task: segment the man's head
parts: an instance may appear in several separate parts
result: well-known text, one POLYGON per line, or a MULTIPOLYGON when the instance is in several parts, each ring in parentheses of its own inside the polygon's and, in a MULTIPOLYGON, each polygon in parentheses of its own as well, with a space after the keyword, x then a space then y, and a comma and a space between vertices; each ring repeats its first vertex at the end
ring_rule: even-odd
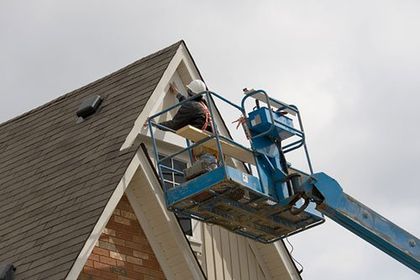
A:
POLYGON ((187 91, 189 96, 193 96, 196 94, 200 93, 204 91, 206 91, 207 88, 204 82, 200 80, 196 79, 198 80, 194 80, 187 85, 187 91))

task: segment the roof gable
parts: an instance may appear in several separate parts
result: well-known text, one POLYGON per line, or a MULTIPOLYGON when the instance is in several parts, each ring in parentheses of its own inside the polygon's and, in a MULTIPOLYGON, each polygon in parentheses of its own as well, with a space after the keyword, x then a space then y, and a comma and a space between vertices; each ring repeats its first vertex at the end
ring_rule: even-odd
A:
POLYGON ((65 277, 73 264, 135 152, 135 148, 119 151, 128 133, 150 97, 176 51, 183 42, 179 42, 171 46, 144 58, 120 70, 44 105, 25 114, 0 125, 0 205, 0 262, 13 262, 17 269, 17 278, 44 279, 53 275, 65 277), (76 110, 85 97, 97 94, 104 99, 98 112, 93 116, 81 123, 76 123, 76 110))

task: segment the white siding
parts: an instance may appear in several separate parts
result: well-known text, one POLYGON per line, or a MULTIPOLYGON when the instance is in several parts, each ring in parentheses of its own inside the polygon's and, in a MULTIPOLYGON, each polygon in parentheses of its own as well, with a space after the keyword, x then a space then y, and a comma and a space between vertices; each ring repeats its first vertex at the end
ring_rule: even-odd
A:
POLYGON ((227 231, 219 226, 204 224, 202 228, 204 229, 203 250, 206 256, 205 259, 205 263, 202 267, 206 274, 209 280, 228 280, 232 279, 253 280, 259 279, 257 280, 273 279, 263 269, 255 255, 249 242, 254 242, 241 236, 227 231))

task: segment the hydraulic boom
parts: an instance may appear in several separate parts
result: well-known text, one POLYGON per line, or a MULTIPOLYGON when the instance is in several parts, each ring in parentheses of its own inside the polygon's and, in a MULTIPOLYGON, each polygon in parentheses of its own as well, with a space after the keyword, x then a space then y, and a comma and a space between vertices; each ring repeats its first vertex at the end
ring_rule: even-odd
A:
POLYGON ((317 204, 316 209, 352 232, 370 243, 413 270, 420 274, 420 247, 419 239, 393 223, 363 204, 346 194, 335 180, 324 173, 317 173, 310 176, 306 182, 301 187, 305 197, 313 201, 317 204))

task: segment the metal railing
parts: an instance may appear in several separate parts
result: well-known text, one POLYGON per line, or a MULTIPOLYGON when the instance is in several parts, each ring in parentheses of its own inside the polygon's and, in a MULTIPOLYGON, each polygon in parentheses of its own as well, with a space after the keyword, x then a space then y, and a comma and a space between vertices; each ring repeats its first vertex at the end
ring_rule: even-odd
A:
MULTIPOLYGON (((255 90, 246 94, 241 103, 242 110, 240 111, 244 112, 244 116, 246 117, 245 112, 246 112, 245 105, 247 99, 254 96, 258 94, 262 94, 266 100, 256 99, 265 103, 266 103, 269 112, 270 120, 272 124, 278 123, 290 130, 294 132, 299 139, 295 141, 284 146, 282 152, 285 154, 297 149, 303 146, 305 153, 309 170, 312 175, 313 173, 313 169, 305 139, 305 135, 301 115, 298 109, 295 105, 290 105, 272 98, 263 90, 255 90), (299 124, 299 130, 286 124, 280 122, 275 119, 273 114, 274 110, 272 108, 271 104, 275 104, 279 111, 285 110, 296 114, 299 124)), ((252 137, 251 140, 268 135, 275 129, 275 125, 271 125, 268 130, 262 132, 252 137)))
MULTIPOLYGON (((296 106, 286 104, 269 97, 265 91, 261 90, 257 90, 249 93, 242 99, 241 106, 237 105, 216 93, 209 91, 205 91, 175 104, 153 115, 148 118, 148 126, 152 141, 154 157, 156 162, 158 171, 163 188, 166 193, 166 185, 164 181, 163 173, 162 169, 168 170, 177 174, 183 174, 182 171, 164 165, 163 163, 176 157, 184 153, 188 153, 191 165, 193 162, 193 149, 215 138, 218 155, 218 166, 225 166, 225 160, 221 141, 229 143, 252 154, 254 162, 256 162, 256 157, 261 154, 242 145, 227 137, 220 135, 215 118, 215 100, 218 99, 238 110, 241 115, 247 117, 245 103, 248 98, 258 94, 264 94, 265 100, 260 100, 267 104, 270 120, 272 124, 279 123, 274 117, 271 103, 276 105, 277 109, 286 110, 293 113, 297 116, 299 123, 299 128, 297 129, 281 122, 281 124, 295 133, 299 139, 283 147, 283 153, 287 153, 303 146, 311 175, 313 170, 305 140, 305 134, 300 113, 296 106), (176 152, 160 158, 159 155, 159 150, 154 131, 155 128, 175 133, 177 132, 156 122, 156 118, 169 112, 197 98, 197 96, 203 96, 207 102, 211 120, 213 127, 213 132, 208 136, 194 143, 186 138, 186 147, 176 152)), ((275 126, 271 125, 269 129, 253 136, 250 140, 265 136, 272 132, 275 126)), ((251 163, 245 161, 249 169, 252 173, 251 163)), ((260 178, 260 170, 257 166, 258 177, 260 178)))
POLYGON ((218 166, 225 166, 225 159, 223 156, 223 151, 221 143, 222 140, 253 154, 255 163, 255 156, 252 150, 238 143, 227 137, 220 135, 215 118, 214 98, 222 101, 237 109, 243 116, 244 114, 242 108, 221 96, 211 91, 204 91, 192 97, 190 97, 159 112, 153 115, 148 118, 148 126, 151 136, 154 156, 161 182, 165 192, 166 192, 167 188, 165 183, 162 169, 169 170, 177 174, 183 174, 183 172, 166 166, 163 163, 176 157, 184 153, 188 153, 191 164, 193 161, 193 149, 213 139, 216 143, 217 151, 220 156, 218 158, 218 166), (186 141, 186 147, 176 152, 163 157, 159 158, 159 150, 154 131, 154 127, 174 133, 177 132, 156 122, 155 119, 160 116, 166 114, 170 111, 182 106, 184 104, 197 98, 197 95, 206 99, 210 113, 211 122, 213 125, 213 130, 212 134, 194 143, 186 138, 184 137, 186 141))

